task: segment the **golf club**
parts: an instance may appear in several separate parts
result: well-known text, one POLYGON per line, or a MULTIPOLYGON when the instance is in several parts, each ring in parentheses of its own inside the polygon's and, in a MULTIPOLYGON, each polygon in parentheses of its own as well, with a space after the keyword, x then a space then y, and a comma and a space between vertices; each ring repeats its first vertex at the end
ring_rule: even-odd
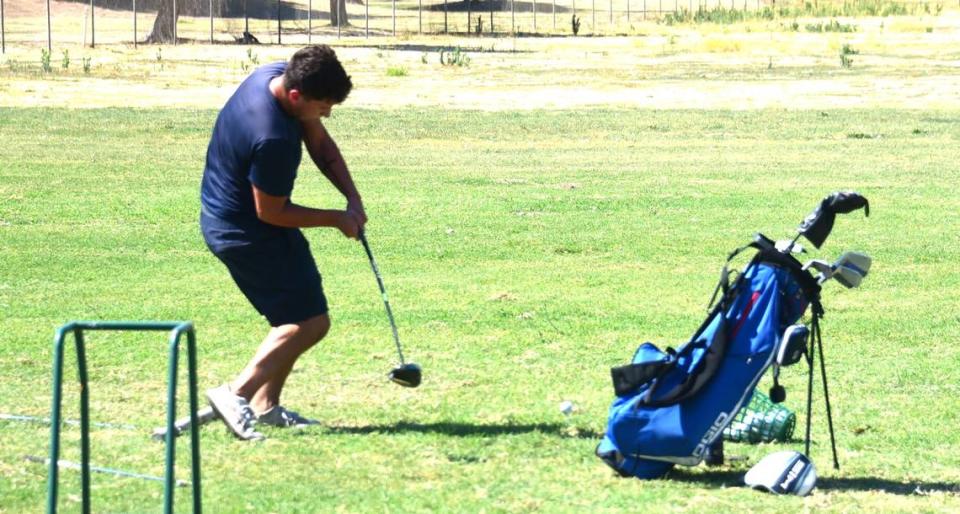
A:
MULTIPOLYGON (((198 426, 202 426, 218 418, 218 416, 212 407, 207 406, 197 411, 197 416, 198 426)), ((189 414, 176 420, 174 426, 174 437, 178 437, 192 428, 191 419, 189 414)), ((165 440, 167 429, 165 426, 155 428, 151 435, 153 439, 161 441, 165 440)))
POLYGON ((832 278, 848 288, 854 288, 858 286, 869 271, 872 261, 868 255, 858 252, 844 252, 833 264, 829 264, 825 261, 817 259, 809 261, 803 265, 802 269, 806 270, 812 267, 819 272, 817 279, 819 285, 832 278))
POLYGON ((402 386, 415 388, 421 383, 421 368, 415 363, 406 363, 404 358, 398 333, 383 281, 380 273, 363 231, 361 231, 358 236, 364 248, 377 281, 391 327, 400 362, 400 366, 393 369, 388 376, 390 380, 402 386))
POLYGON ((859 286, 864 276, 852 268, 846 267, 839 267, 832 277, 839 283, 847 288, 855 288, 859 286))
POLYGON ((858 287, 869 271, 872 261, 868 255, 856 252, 844 252, 834 264, 835 270, 833 277, 836 281, 848 288, 853 288, 858 287))

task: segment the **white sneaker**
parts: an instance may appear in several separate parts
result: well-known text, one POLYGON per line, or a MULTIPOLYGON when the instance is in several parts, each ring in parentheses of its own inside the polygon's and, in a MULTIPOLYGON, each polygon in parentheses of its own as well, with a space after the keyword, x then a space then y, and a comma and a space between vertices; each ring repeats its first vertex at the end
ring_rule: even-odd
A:
POLYGON ((219 387, 206 390, 206 396, 210 405, 223 422, 240 440, 261 440, 266 438, 254 429, 256 421, 254 412, 245 399, 232 393, 228 385, 226 384, 219 387))
POLYGON ((318 421, 306 418, 301 416, 296 412, 288 410, 281 406, 277 405, 259 415, 256 419, 257 423, 279 427, 301 427, 320 424, 318 421))

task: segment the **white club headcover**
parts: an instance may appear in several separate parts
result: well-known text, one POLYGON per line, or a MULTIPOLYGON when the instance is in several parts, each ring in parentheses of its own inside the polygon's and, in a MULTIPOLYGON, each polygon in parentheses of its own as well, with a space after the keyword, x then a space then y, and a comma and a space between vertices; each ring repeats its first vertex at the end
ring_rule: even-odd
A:
POLYGON ((768 455, 762 459, 747 472, 743 481, 750 487, 766 490, 775 494, 791 494, 799 496, 805 496, 815 487, 817 476, 814 464, 804 454, 794 451, 780 451, 768 455))

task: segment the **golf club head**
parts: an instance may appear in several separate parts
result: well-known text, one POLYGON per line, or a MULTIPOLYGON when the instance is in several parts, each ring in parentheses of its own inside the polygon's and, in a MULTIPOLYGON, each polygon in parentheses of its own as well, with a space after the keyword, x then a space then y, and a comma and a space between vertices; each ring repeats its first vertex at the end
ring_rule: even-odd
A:
POLYGON ((421 369, 416 363, 406 363, 392 370, 388 376, 390 380, 404 387, 416 388, 421 382, 421 369))
POLYGON ((868 255, 857 252, 844 252, 833 265, 834 269, 832 277, 838 282, 848 288, 853 288, 858 287, 867 274, 872 263, 872 259, 868 255))
POLYGON ((866 276, 872 264, 872 258, 866 253, 849 251, 842 254, 833 265, 836 267, 845 266, 858 271, 861 275, 866 276))
POLYGON ((842 267, 837 270, 832 277, 839 283, 847 288, 855 288, 859 286, 862 281, 863 276, 850 268, 842 267))

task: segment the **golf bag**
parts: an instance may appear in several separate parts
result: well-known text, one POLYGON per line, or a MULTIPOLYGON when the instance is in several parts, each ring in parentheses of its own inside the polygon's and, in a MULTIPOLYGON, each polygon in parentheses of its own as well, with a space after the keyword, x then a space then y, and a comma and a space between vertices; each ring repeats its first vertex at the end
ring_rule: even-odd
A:
MULTIPOLYGON (((647 479, 661 477, 676 464, 692 466, 699 464, 720 441, 723 431, 742 407, 748 403, 758 382, 769 367, 778 361, 785 365, 796 362, 806 353, 812 371, 812 353, 806 350, 808 334, 793 328, 809 306, 812 310, 815 335, 819 335, 818 320, 823 311, 819 298, 821 288, 817 281, 789 252, 781 252, 771 240, 758 233, 753 242, 730 253, 713 298, 719 297, 706 319, 687 343, 676 349, 663 350, 648 342, 639 345, 630 365, 611 369, 616 397, 610 409, 606 432, 595 453, 621 475, 647 479), (756 255, 733 281, 727 267, 734 257, 746 249, 756 250, 756 255), (798 337, 784 334, 798 333, 798 337)), ((777 401, 784 395, 777 382, 770 395, 777 401)))

